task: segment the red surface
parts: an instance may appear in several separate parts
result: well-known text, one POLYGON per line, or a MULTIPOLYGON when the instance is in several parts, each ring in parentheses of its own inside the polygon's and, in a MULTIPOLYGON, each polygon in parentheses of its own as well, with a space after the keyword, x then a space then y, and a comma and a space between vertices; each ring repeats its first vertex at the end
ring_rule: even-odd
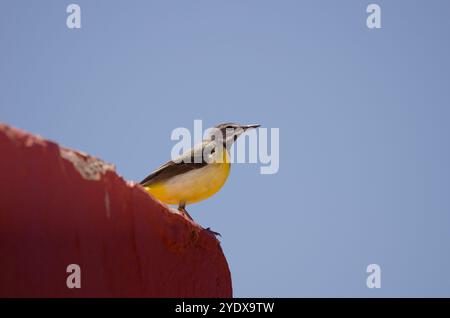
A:
POLYGON ((61 148, 56 144, 5 125, 0 125, 0 297, 132 297, 232 297, 230 272, 218 240, 214 236, 170 210, 149 196, 141 187, 125 181, 114 172, 113 167, 99 160, 72 150, 61 148), (78 264, 81 268, 81 289, 69 289, 66 285, 68 264, 78 264))

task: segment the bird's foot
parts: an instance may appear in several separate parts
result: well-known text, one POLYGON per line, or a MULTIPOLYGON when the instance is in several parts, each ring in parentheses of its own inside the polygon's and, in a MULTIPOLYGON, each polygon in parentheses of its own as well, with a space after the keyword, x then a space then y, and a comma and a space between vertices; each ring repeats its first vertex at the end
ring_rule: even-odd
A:
POLYGON ((210 228, 210 227, 207 228, 203 230, 205 230, 212 234, 216 236, 220 236, 221 238, 221 234, 218 232, 212 231, 210 228))
MULTIPOLYGON (((183 202, 181 202, 178 208, 178 212, 179 210, 182 214, 193 222, 195 222, 191 216, 190 215, 185 208, 185 203, 183 202)), ((217 232, 211 230, 209 226, 208 228, 202 230, 205 230, 210 233, 214 235, 215 236, 220 236, 221 238, 221 234, 217 232)))

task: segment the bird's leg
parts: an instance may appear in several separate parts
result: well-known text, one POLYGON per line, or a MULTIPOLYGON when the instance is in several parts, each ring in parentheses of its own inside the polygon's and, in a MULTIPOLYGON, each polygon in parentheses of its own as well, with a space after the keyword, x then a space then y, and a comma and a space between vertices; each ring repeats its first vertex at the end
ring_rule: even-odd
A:
MULTIPOLYGON (((194 221, 192 217, 190 215, 185 208, 186 205, 184 201, 182 201, 179 203, 178 210, 181 212, 185 215, 192 221, 194 221)), ((221 234, 217 232, 213 231, 208 227, 209 228, 203 229, 205 230, 212 234, 216 236, 221 236, 221 234)))
POLYGON ((192 217, 190 215, 185 208, 186 204, 184 201, 180 201, 179 204, 178 210, 184 214, 186 216, 192 221, 194 221, 192 217))

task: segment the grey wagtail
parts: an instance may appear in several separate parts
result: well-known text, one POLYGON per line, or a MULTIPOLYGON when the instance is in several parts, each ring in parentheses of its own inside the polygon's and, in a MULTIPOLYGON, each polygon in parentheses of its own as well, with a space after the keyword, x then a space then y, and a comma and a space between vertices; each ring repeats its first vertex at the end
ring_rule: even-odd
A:
MULTIPOLYGON (((211 134, 198 145, 173 160, 169 161, 161 166, 150 174, 143 180, 140 183, 149 193, 159 200, 167 204, 178 204, 178 210, 194 221, 185 208, 187 204, 198 202, 208 198, 220 190, 226 181, 230 171, 229 151, 231 146, 243 132, 249 129, 258 127, 261 125, 241 125, 233 123, 224 123, 216 126, 211 134)), ((215 234, 219 233, 208 230, 215 234)))

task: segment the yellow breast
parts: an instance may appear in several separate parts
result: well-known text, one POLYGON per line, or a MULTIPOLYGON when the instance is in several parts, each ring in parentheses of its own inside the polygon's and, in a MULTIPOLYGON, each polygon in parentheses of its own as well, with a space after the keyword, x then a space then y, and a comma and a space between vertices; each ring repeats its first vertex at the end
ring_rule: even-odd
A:
POLYGON ((214 163, 208 164, 201 168, 192 170, 186 173, 170 178, 169 180, 146 187, 146 190, 159 200, 168 204, 178 204, 183 201, 187 204, 198 202, 210 197, 221 189, 228 177, 230 170, 230 165, 226 151, 223 151, 223 163, 214 163))

